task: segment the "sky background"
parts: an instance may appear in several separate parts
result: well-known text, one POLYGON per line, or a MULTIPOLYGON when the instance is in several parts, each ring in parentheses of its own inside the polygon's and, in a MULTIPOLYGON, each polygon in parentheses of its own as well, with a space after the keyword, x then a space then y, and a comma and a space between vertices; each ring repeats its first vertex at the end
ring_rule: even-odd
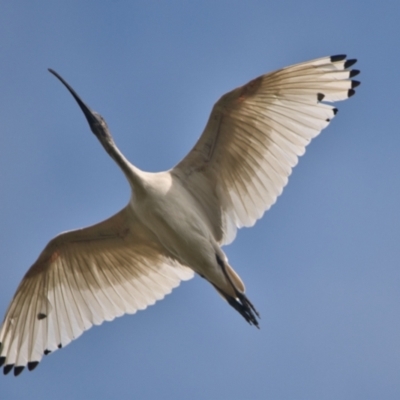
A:
POLYGON ((142 170, 155 171, 171 168, 189 151, 202 131, 213 104, 222 94, 268 71, 322 56, 345 53, 359 61, 361 85, 353 99, 337 104, 340 112, 328 128, 310 144, 278 202, 253 228, 241 230, 233 244, 225 248, 231 263, 246 283, 248 296, 261 313, 261 331, 249 326, 205 281, 197 277, 145 311, 93 328, 62 350, 46 357, 35 371, 0 378, 1 398, 10 399, 279 399, 400 399, 400 188, 399 75, 400 1, 167 1, 78 1, 1 1, 0 10, 0 311, 3 315, 23 275, 51 238, 60 232, 92 224, 109 217, 125 205, 131 193, 125 178, 91 133, 79 108, 67 91, 47 70, 48 66, 59 72, 93 109, 103 114, 121 151, 142 170))

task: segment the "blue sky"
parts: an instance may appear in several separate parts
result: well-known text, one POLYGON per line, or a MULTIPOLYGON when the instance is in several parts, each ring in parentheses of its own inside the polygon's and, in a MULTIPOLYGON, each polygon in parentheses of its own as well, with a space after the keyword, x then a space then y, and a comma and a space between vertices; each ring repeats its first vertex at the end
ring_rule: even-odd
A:
POLYGON ((155 171, 171 168, 188 152, 202 131, 214 102, 224 93, 265 72, 313 58, 343 53, 359 60, 361 85, 352 99, 338 104, 339 113, 330 126, 309 146, 277 203, 253 228, 241 230, 233 244, 225 248, 231 262, 246 283, 248 295, 262 315, 260 331, 251 327, 200 278, 185 283, 162 301, 135 316, 126 316, 92 329, 65 348, 45 358, 34 372, 24 372, 19 378, 0 376, 1 396, 8 399, 108 399, 112 397, 122 399, 400 399, 400 213, 400 137, 398 125, 400 3, 396 1, 248 1, 109 1, 3 1, 0 7, 0 274, 0 314, 4 313, 18 283, 50 238, 60 232, 92 224, 113 214, 128 202, 129 188, 125 178, 92 135, 78 107, 62 85, 46 71, 49 66, 59 72, 93 109, 104 115, 119 147, 131 161, 144 170, 155 171))

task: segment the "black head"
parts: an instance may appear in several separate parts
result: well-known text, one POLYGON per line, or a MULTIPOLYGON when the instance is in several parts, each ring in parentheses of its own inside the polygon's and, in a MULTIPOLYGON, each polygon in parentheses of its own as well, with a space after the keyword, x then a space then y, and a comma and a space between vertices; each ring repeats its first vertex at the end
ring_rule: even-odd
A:
POLYGON ((93 111, 86 105, 72 88, 58 73, 51 69, 48 69, 50 73, 57 77, 64 85, 72 95, 77 102, 85 116, 88 122, 92 132, 94 133, 99 140, 105 139, 112 142, 112 137, 110 133, 107 125, 103 117, 98 113, 93 111))

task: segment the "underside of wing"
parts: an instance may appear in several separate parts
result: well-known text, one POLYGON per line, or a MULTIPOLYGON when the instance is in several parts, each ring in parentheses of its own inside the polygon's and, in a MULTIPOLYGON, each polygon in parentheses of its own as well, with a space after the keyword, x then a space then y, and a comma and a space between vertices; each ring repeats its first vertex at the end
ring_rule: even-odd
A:
POLYGON ((211 216, 210 221, 213 225, 216 240, 223 244, 231 243, 236 234, 236 229, 245 226, 252 226, 274 203, 287 183, 289 175, 311 139, 318 135, 330 122, 337 112, 336 108, 324 102, 333 102, 346 99, 354 94, 354 88, 360 83, 350 79, 360 71, 348 69, 357 60, 346 60, 346 56, 340 55, 315 60, 295 65, 261 76, 226 94, 215 104, 204 132, 192 150, 172 171, 205 209, 205 214, 211 216))
POLYGON ((50 242, 22 280, 8 309, 0 333, 0 365, 5 364, 4 373, 9 373, 14 367, 14 374, 18 375, 27 365, 29 370, 35 368, 44 355, 63 347, 93 325, 98 325, 105 321, 109 321, 126 313, 132 314, 143 309, 161 299, 182 281, 193 277, 193 271, 177 262, 166 254, 156 239, 132 214, 128 207, 113 217, 101 223, 88 228, 64 233, 58 236, 50 242))

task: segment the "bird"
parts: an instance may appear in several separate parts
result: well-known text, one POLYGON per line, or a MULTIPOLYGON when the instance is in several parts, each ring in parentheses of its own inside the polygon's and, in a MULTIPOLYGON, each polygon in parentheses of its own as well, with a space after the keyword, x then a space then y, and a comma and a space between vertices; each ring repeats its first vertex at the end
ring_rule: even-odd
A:
POLYGON ((6 312, 0 331, 0 366, 7 375, 12 369, 16 377, 26 368, 33 371, 45 355, 64 347, 94 325, 141 310, 163 298, 183 281, 190 279, 196 274, 207 280, 226 301, 250 324, 258 328, 260 315, 246 294, 243 281, 231 266, 222 248, 234 240, 238 228, 253 226, 274 203, 287 183, 292 170, 312 139, 328 126, 338 110, 331 103, 352 97, 360 82, 352 79, 361 71, 349 68, 358 61, 343 55, 334 55, 297 64, 262 75, 223 95, 215 104, 203 132, 190 152, 174 168, 156 173, 142 171, 127 160, 117 147, 104 118, 89 107, 56 71, 48 69, 68 90, 82 111, 93 133, 124 174, 131 188, 129 203, 112 217, 92 226, 62 233, 51 240, 22 279, 6 312))

